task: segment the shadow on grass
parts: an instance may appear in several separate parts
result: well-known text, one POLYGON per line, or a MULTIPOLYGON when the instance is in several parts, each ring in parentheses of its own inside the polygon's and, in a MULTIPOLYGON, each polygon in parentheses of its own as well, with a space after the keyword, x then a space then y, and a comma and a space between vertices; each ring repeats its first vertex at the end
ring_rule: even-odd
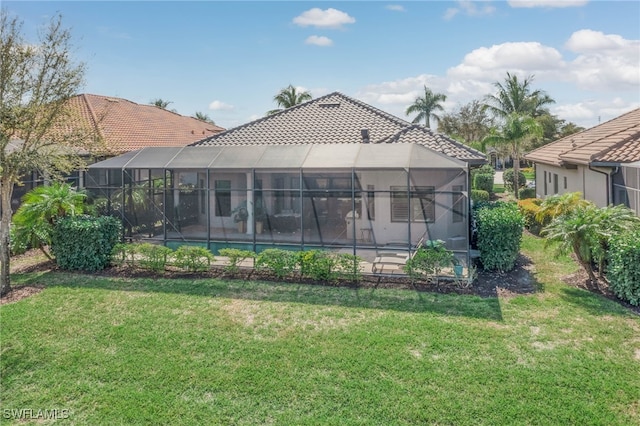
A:
POLYGON ((617 298, 613 295, 606 292, 601 292, 597 290, 593 290, 571 287, 561 288, 561 298, 568 303, 574 306, 584 309, 590 314, 595 316, 610 315, 625 315, 629 313, 640 315, 640 307, 635 307, 617 298))
POLYGON ((12 277, 16 285, 28 285, 43 284, 50 287, 85 288, 125 291, 146 292, 276 302, 289 302, 357 308, 392 310, 404 312, 427 313, 501 321, 502 315, 498 297, 481 297, 474 295, 445 294, 425 292, 417 290, 406 290, 372 287, 338 287, 319 285, 263 281, 211 278, 164 278, 160 277, 130 278, 98 276, 84 274, 55 272, 47 272, 36 274, 17 274, 12 277))

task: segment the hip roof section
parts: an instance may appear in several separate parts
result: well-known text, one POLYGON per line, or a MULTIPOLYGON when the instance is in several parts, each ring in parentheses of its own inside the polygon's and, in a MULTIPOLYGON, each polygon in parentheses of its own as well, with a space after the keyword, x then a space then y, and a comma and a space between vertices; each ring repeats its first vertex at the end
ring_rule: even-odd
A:
POLYGON ((263 145, 350 144, 410 143, 422 145, 432 150, 466 162, 482 164, 487 160, 484 154, 443 135, 432 132, 430 129, 410 123, 358 100, 346 96, 338 92, 335 92, 248 123, 204 139, 192 145, 197 146, 215 146, 238 145, 252 146, 263 145))
POLYGON ((102 137, 107 149, 116 154, 153 146, 185 146, 203 138, 224 131, 222 127, 159 108, 153 105, 142 105, 125 99, 89 94, 81 94, 70 99, 69 103, 72 111, 72 121, 65 126, 91 127, 102 137))
POLYGON ((576 164, 587 165, 593 162, 606 163, 624 163, 640 161, 640 108, 576 134, 571 135, 541 147, 525 155, 526 159, 535 162, 559 166, 566 164, 576 164))

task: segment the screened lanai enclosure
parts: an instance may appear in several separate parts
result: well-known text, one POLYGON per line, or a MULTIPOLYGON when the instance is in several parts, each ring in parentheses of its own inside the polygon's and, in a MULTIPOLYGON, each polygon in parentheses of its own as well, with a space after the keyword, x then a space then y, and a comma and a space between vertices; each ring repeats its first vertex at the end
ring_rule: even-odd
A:
POLYGON ((469 234, 468 164, 411 142, 391 144, 331 144, 232 146, 194 146, 178 148, 147 148, 91 165, 86 176, 86 190, 99 210, 122 218, 127 239, 155 241, 171 247, 186 244, 206 246, 215 254, 220 248, 231 247, 260 251, 273 247, 297 250, 321 248, 355 254, 369 260, 381 247, 410 252, 421 242, 441 239, 463 264, 468 264, 469 234))

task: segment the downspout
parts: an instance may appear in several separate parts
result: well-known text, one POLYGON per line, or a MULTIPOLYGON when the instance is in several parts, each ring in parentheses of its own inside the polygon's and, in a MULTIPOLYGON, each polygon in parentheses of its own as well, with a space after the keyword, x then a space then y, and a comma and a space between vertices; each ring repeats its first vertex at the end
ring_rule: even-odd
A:
POLYGON ((619 167, 614 168, 608 173, 594 169, 593 170, 592 166, 590 162, 588 168, 591 171, 604 175, 606 179, 606 206, 613 204, 613 200, 611 198, 611 193, 613 192, 612 175, 617 172, 619 167))

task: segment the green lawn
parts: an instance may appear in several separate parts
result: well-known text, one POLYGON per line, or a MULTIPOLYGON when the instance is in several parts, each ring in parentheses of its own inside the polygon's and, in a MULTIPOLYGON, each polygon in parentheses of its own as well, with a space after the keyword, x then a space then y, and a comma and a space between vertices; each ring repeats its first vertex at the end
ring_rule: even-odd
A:
POLYGON ((420 424, 563 424, 640 425, 640 318, 610 300, 561 284, 558 277, 576 269, 570 260, 543 251, 541 240, 525 236, 522 249, 534 259, 540 293, 509 298, 485 298, 382 289, 353 289, 317 286, 221 280, 112 279, 62 273, 37 273, 14 276, 15 282, 47 283, 47 289, 38 295, 1 307, 1 385, 3 424, 9 423, 6 409, 70 409, 66 424, 359 424, 363 425, 420 424))

